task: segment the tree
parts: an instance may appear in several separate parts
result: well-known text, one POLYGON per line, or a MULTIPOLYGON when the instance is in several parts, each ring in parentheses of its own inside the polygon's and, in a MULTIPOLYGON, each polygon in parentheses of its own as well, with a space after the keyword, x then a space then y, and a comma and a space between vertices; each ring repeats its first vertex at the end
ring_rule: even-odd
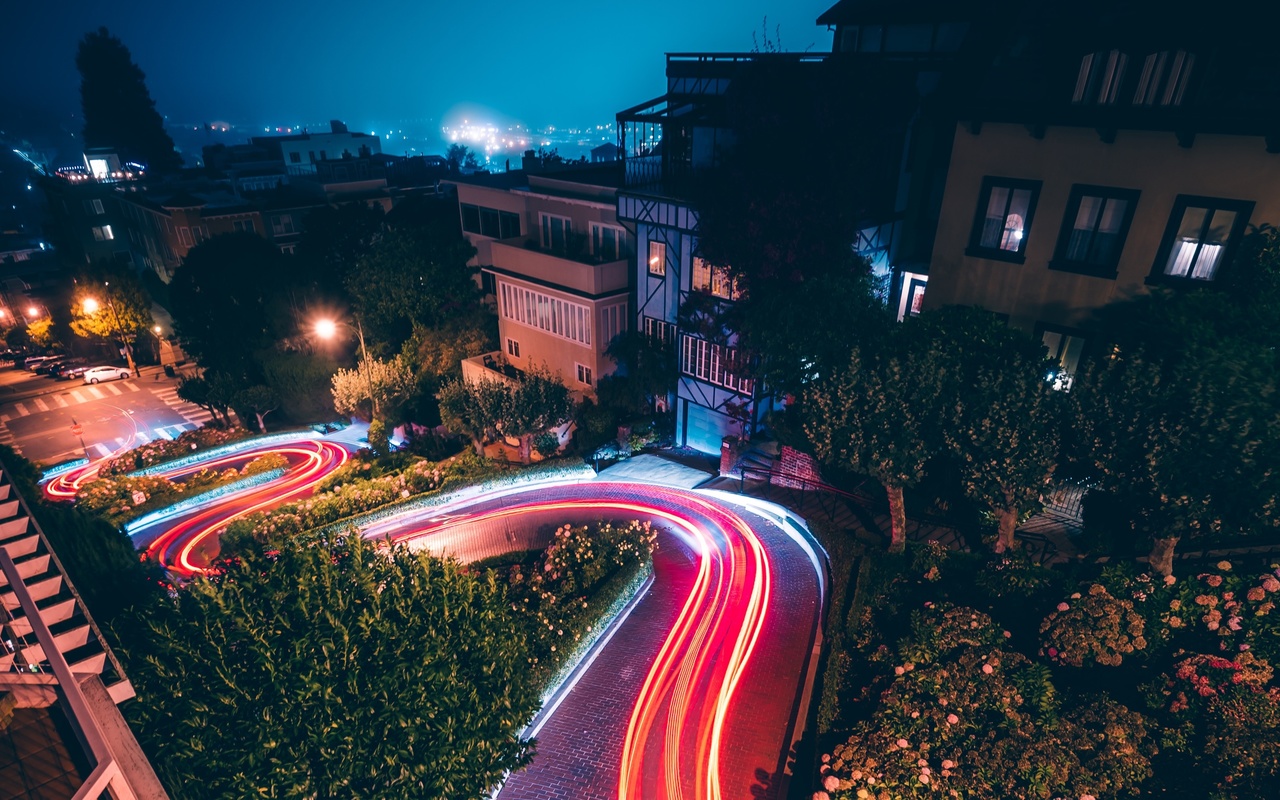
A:
POLYGON ((529 677, 527 640, 493 574, 474 574, 454 562, 411 553, 401 545, 384 549, 352 535, 308 545, 287 546, 274 557, 247 555, 216 580, 198 580, 150 617, 148 641, 126 651, 126 663, 139 696, 132 710, 139 735, 167 786, 195 799, 271 795, 283 798, 390 797, 482 798, 507 772, 526 764, 529 754, 517 734, 538 707, 537 691, 529 677))
POLYGON ((326 421, 332 419, 334 412, 331 389, 331 380, 338 368, 337 363, 325 355, 298 353, 283 353, 273 350, 258 354, 257 359, 265 382, 280 398, 280 409, 291 421, 298 422, 326 421))
POLYGON ((1276 353, 1235 339, 1225 339, 1165 361, 1142 350, 1113 350, 1110 356, 1089 365, 1075 381, 1071 394, 1075 452, 1102 490, 1116 493, 1123 516, 1119 523, 1130 538, 1152 541, 1151 568, 1162 575, 1171 575, 1174 551, 1180 539, 1239 535, 1275 530, 1280 522, 1280 473, 1276 450, 1280 448, 1280 411, 1277 407, 1276 353))
POLYGON ((446 154, 449 170, 454 173, 459 172, 461 168, 478 169, 481 165, 476 155, 465 145, 458 143, 452 143, 447 149, 446 154))
POLYGON ((596 394, 601 407, 609 410, 618 417, 639 416, 650 412, 659 398, 665 398, 676 390, 678 371, 674 345, 659 342, 638 331, 628 331, 615 338, 608 346, 605 354, 619 365, 618 371, 597 381, 596 394))
POLYGON ((439 417, 437 394, 443 384, 451 379, 460 377, 462 360, 493 351, 497 345, 497 327, 495 314, 478 306, 473 312, 446 321, 438 327, 415 326, 414 332, 403 348, 404 357, 409 361, 417 382, 415 392, 406 407, 416 421, 426 424, 434 424, 439 417))
POLYGON ((238 391, 233 399, 233 405, 237 408, 246 410, 254 414, 260 433, 266 433, 265 418, 268 414, 278 409, 281 403, 279 396, 273 389, 265 385, 255 385, 238 391))
POLYGON ((188 352, 195 356, 204 368, 247 378, 258 371, 254 355, 291 331, 293 320, 278 315, 276 301, 280 294, 280 277, 284 271, 284 257, 274 245, 257 235, 245 232, 216 236, 194 247, 176 272, 170 285, 175 324, 188 352))
POLYGON ((146 86, 144 72, 133 62, 129 49, 103 26, 98 31, 86 34, 80 43, 76 58, 76 65, 82 77, 81 96, 85 124, 83 134, 85 146, 115 148, 122 160, 140 162, 156 175, 179 170, 183 161, 177 153, 146 86))
POLYGON ((70 306, 72 332, 78 336, 118 340, 129 350, 139 334, 148 330, 152 326, 151 303, 135 272, 104 267, 81 275, 76 280, 70 306))
POLYGON ((475 270, 466 264, 476 251, 461 235, 455 224, 434 223, 425 228, 404 228, 386 232, 377 241, 369 254, 360 259, 356 269, 348 275, 346 285, 368 336, 394 353, 410 337, 415 326, 438 327, 454 317, 472 315, 479 303, 480 293, 472 278, 475 270))
POLYGON ((239 389, 235 380, 224 373, 207 373, 204 377, 186 376, 180 382, 176 391, 179 398, 204 408, 212 414, 216 422, 228 428, 235 426, 230 414, 230 410, 239 389))
POLYGON ((501 418, 502 410, 507 394, 507 387, 497 380, 482 380, 472 384, 459 378, 448 381, 442 386, 437 394, 442 422, 451 432, 471 438, 477 456, 483 456, 485 441, 497 435, 497 424, 501 418))
POLYGON ((573 414, 574 403, 567 387, 546 372, 535 371, 528 373, 509 390, 498 427, 504 435, 518 437, 520 442, 519 451, 522 463, 529 464, 532 439, 537 434, 560 425, 569 420, 573 414))
POLYGON ((899 76, 861 63, 851 76, 851 65, 834 61, 813 65, 763 58, 742 71, 725 95, 725 111, 733 142, 717 155, 718 165, 688 187, 698 212, 698 255, 727 274, 738 296, 733 302, 715 301, 707 310, 723 330, 734 332, 742 365, 778 393, 799 396, 814 376, 827 376, 847 365, 850 349, 885 312, 874 299, 875 286, 868 262, 855 253, 860 223, 885 211, 872 205, 876 198, 890 196, 900 160, 893 128, 906 125, 917 92, 899 76), (846 156, 814 169, 801 168, 783 154, 825 152, 831 131, 841 131, 846 156), (877 108, 874 119, 861 112, 863 108, 877 108))
POLYGON ((370 392, 376 397, 380 420, 384 422, 395 419, 399 408, 412 393, 415 387, 415 380, 408 363, 402 355, 387 361, 372 358, 366 361, 362 359, 354 370, 339 369, 330 380, 335 409, 341 414, 366 416, 373 422, 370 392))
POLYGON ((1059 397, 1046 377, 1051 367, 1042 344, 991 313, 975 307, 947 307, 918 317, 924 345, 933 349, 935 358, 948 362, 949 383, 942 387, 945 429, 944 436, 959 463, 965 494, 989 508, 998 519, 997 553, 1016 547, 1015 531, 1021 518, 1039 508, 1040 498, 1056 467, 1058 454, 1059 397))
POLYGON ((290 281, 303 295, 303 304, 334 303, 345 298, 345 279, 356 263, 369 252, 383 226, 385 218, 381 206, 371 206, 361 203, 349 203, 337 207, 323 206, 308 212, 303 224, 303 232, 295 252, 293 275, 290 281))
POLYGON ((887 490, 891 522, 890 552, 902 552, 905 546, 906 527, 904 488, 916 485, 923 478, 926 463, 945 448, 940 427, 942 388, 950 378, 930 349, 919 346, 914 325, 908 323, 890 330, 876 351, 856 345, 846 368, 809 386, 804 395, 805 419, 804 430, 820 460, 876 478, 887 490))

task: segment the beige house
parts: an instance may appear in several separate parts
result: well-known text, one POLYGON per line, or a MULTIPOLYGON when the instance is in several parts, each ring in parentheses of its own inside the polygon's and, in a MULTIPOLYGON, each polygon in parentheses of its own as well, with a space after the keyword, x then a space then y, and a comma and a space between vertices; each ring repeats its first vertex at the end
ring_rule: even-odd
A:
POLYGON ((633 234, 617 222, 615 196, 621 175, 615 164, 540 174, 515 172, 454 178, 464 234, 478 251, 472 265, 481 267, 483 286, 497 307, 501 350, 463 362, 464 377, 472 381, 485 374, 514 376, 520 372, 545 368, 581 397, 594 395, 595 382, 616 367, 604 353, 612 339, 628 329, 630 259, 633 252, 633 234))

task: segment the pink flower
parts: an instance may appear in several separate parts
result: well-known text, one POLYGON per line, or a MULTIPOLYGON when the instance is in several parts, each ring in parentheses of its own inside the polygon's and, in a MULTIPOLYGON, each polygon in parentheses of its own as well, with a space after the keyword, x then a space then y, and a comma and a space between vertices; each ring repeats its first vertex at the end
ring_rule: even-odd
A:
POLYGON ((1163 578, 1164 585, 1169 586, 1173 586, 1176 582, 1176 577, 1172 575, 1168 575, 1163 578))
POLYGON ((989 675, 993 673, 993 667, 989 664, 984 664, 982 668, 982 672, 989 675))
POLYGON ((926 773, 922 773, 919 777, 919 781, 923 784, 928 784, 930 781, 930 776, 926 773))
POLYGON ((909 742, 904 738, 900 738, 896 741, 896 745, 898 748, 905 749, 909 746, 909 742))
POLYGON ((896 666, 894 669, 895 675, 901 676, 901 675, 905 674, 905 669, 901 666, 896 666))
POLYGON ((1064 612, 1069 610, 1069 605, 1065 602, 1060 602, 1057 606, 1057 610, 1060 612, 1064 612))
POLYGON ((948 724, 953 725, 958 724, 959 720, 958 716, 953 713, 947 715, 946 720, 948 724))
POLYGON ((822 786, 828 791, 836 791, 839 787, 839 779, 832 775, 828 775, 823 779, 822 786))
POLYGON ((942 768, 948 770, 954 768, 955 764, 952 760, 947 759, 942 762, 942 768))
POLYGON ((1206 578, 1206 582, 1209 586, 1213 587, 1217 587, 1221 585, 1223 580, 1221 576, 1217 575, 1211 575, 1206 578))
POLYGON ((830 795, 825 791, 818 791, 812 794, 812 800, 830 800, 830 795))
POLYGON ((1230 630, 1234 631, 1238 631, 1242 629, 1241 622, 1241 618, 1233 616, 1228 619, 1228 626, 1230 630))
POLYGON ((1231 562, 1223 560, 1217 563, 1216 566, 1219 570, 1226 571, 1230 571, 1232 568, 1231 562))
POLYGON ((1276 592, 1280 591, 1280 580, 1274 577, 1268 576, 1263 581, 1262 588, 1269 592, 1276 592))
POLYGON ((1059 651, 1055 647, 1050 647, 1047 652, 1050 657, 1057 657, 1059 651))

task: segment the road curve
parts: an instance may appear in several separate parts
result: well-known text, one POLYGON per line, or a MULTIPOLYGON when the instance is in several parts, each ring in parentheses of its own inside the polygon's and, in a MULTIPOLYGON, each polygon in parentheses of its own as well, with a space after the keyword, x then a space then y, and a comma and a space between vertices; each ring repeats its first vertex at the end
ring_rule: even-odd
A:
MULTIPOLYGON (((593 659, 539 732, 537 754, 528 768, 511 776, 500 793, 501 800, 556 798, 711 800, 783 797, 783 777, 812 664, 824 589, 822 561, 793 517, 775 506, 732 496, 641 484, 594 481, 506 488, 434 508, 411 511, 366 526, 361 534, 470 560, 546 544, 555 526, 603 519, 652 521, 659 529, 653 586, 593 659)), ((262 446, 186 465, 165 475, 174 478, 202 469, 235 467, 269 451, 284 454, 291 464, 283 478, 236 492, 200 508, 134 532, 149 554, 180 578, 204 571, 216 549, 216 534, 234 519, 309 494, 320 479, 346 461, 350 452, 341 444, 320 440, 262 446)), ((92 467, 49 482, 45 491, 53 499, 71 494, 97 471, 92 467)))

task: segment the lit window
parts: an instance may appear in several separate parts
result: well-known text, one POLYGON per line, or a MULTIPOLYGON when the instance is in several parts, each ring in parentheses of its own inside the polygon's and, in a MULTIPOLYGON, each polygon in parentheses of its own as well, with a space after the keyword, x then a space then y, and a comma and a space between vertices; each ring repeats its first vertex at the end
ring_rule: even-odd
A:
POLYGON ((649 274, 657 276, 666 276, 666 243, 650 240, 648 250, 648 270, 649 274))
POLYGON ((737 354, 734 349, 721 346, 693 336, 685 335, 682 337, 681 354, 681 371, 686 375, 748 395, 752 392, 753 384, 750 379, 739 378, 729 368, 735 361, 737 354))
POLYGON ((1077 332, 1045 325, 1037 326, 1041 332, 1042 342, 1046 348, 1048 356, 1056 365, 1046 377, 1056 390, 1067 390, 1071 388, 1079 366, 1081 356, 1084 349, 1085 339, 1077 332))
POLYGON ((1102 187, 1076 185, 1072 190, 1058 243, 1058 249, 1052 266, 1057 269, 1080 269, 1094 274, 1105 273, 1108 277, 1113 276, 1116 269, 1139 193, 1135 191, 1102 187))
POLYGON ((1254 206, 1251 202, 1180 196, 1175 203, 1157 267, 1164 277, 1208 282, 1215 280, 1234 246, 1239 241, 1254 206))
POLYGON ((705 260, 697 256, 693 258, 692 290, 706 292, 718 297, 735 300, 739 299, 740 295, 736 281, 731 277, 727 268, 722 266, 713 267, 705 260))
POLYGON ((1018 261, 1022 261, 1041 182, 987 177, 984 181, 970 246, 972 255, 1018 261))

